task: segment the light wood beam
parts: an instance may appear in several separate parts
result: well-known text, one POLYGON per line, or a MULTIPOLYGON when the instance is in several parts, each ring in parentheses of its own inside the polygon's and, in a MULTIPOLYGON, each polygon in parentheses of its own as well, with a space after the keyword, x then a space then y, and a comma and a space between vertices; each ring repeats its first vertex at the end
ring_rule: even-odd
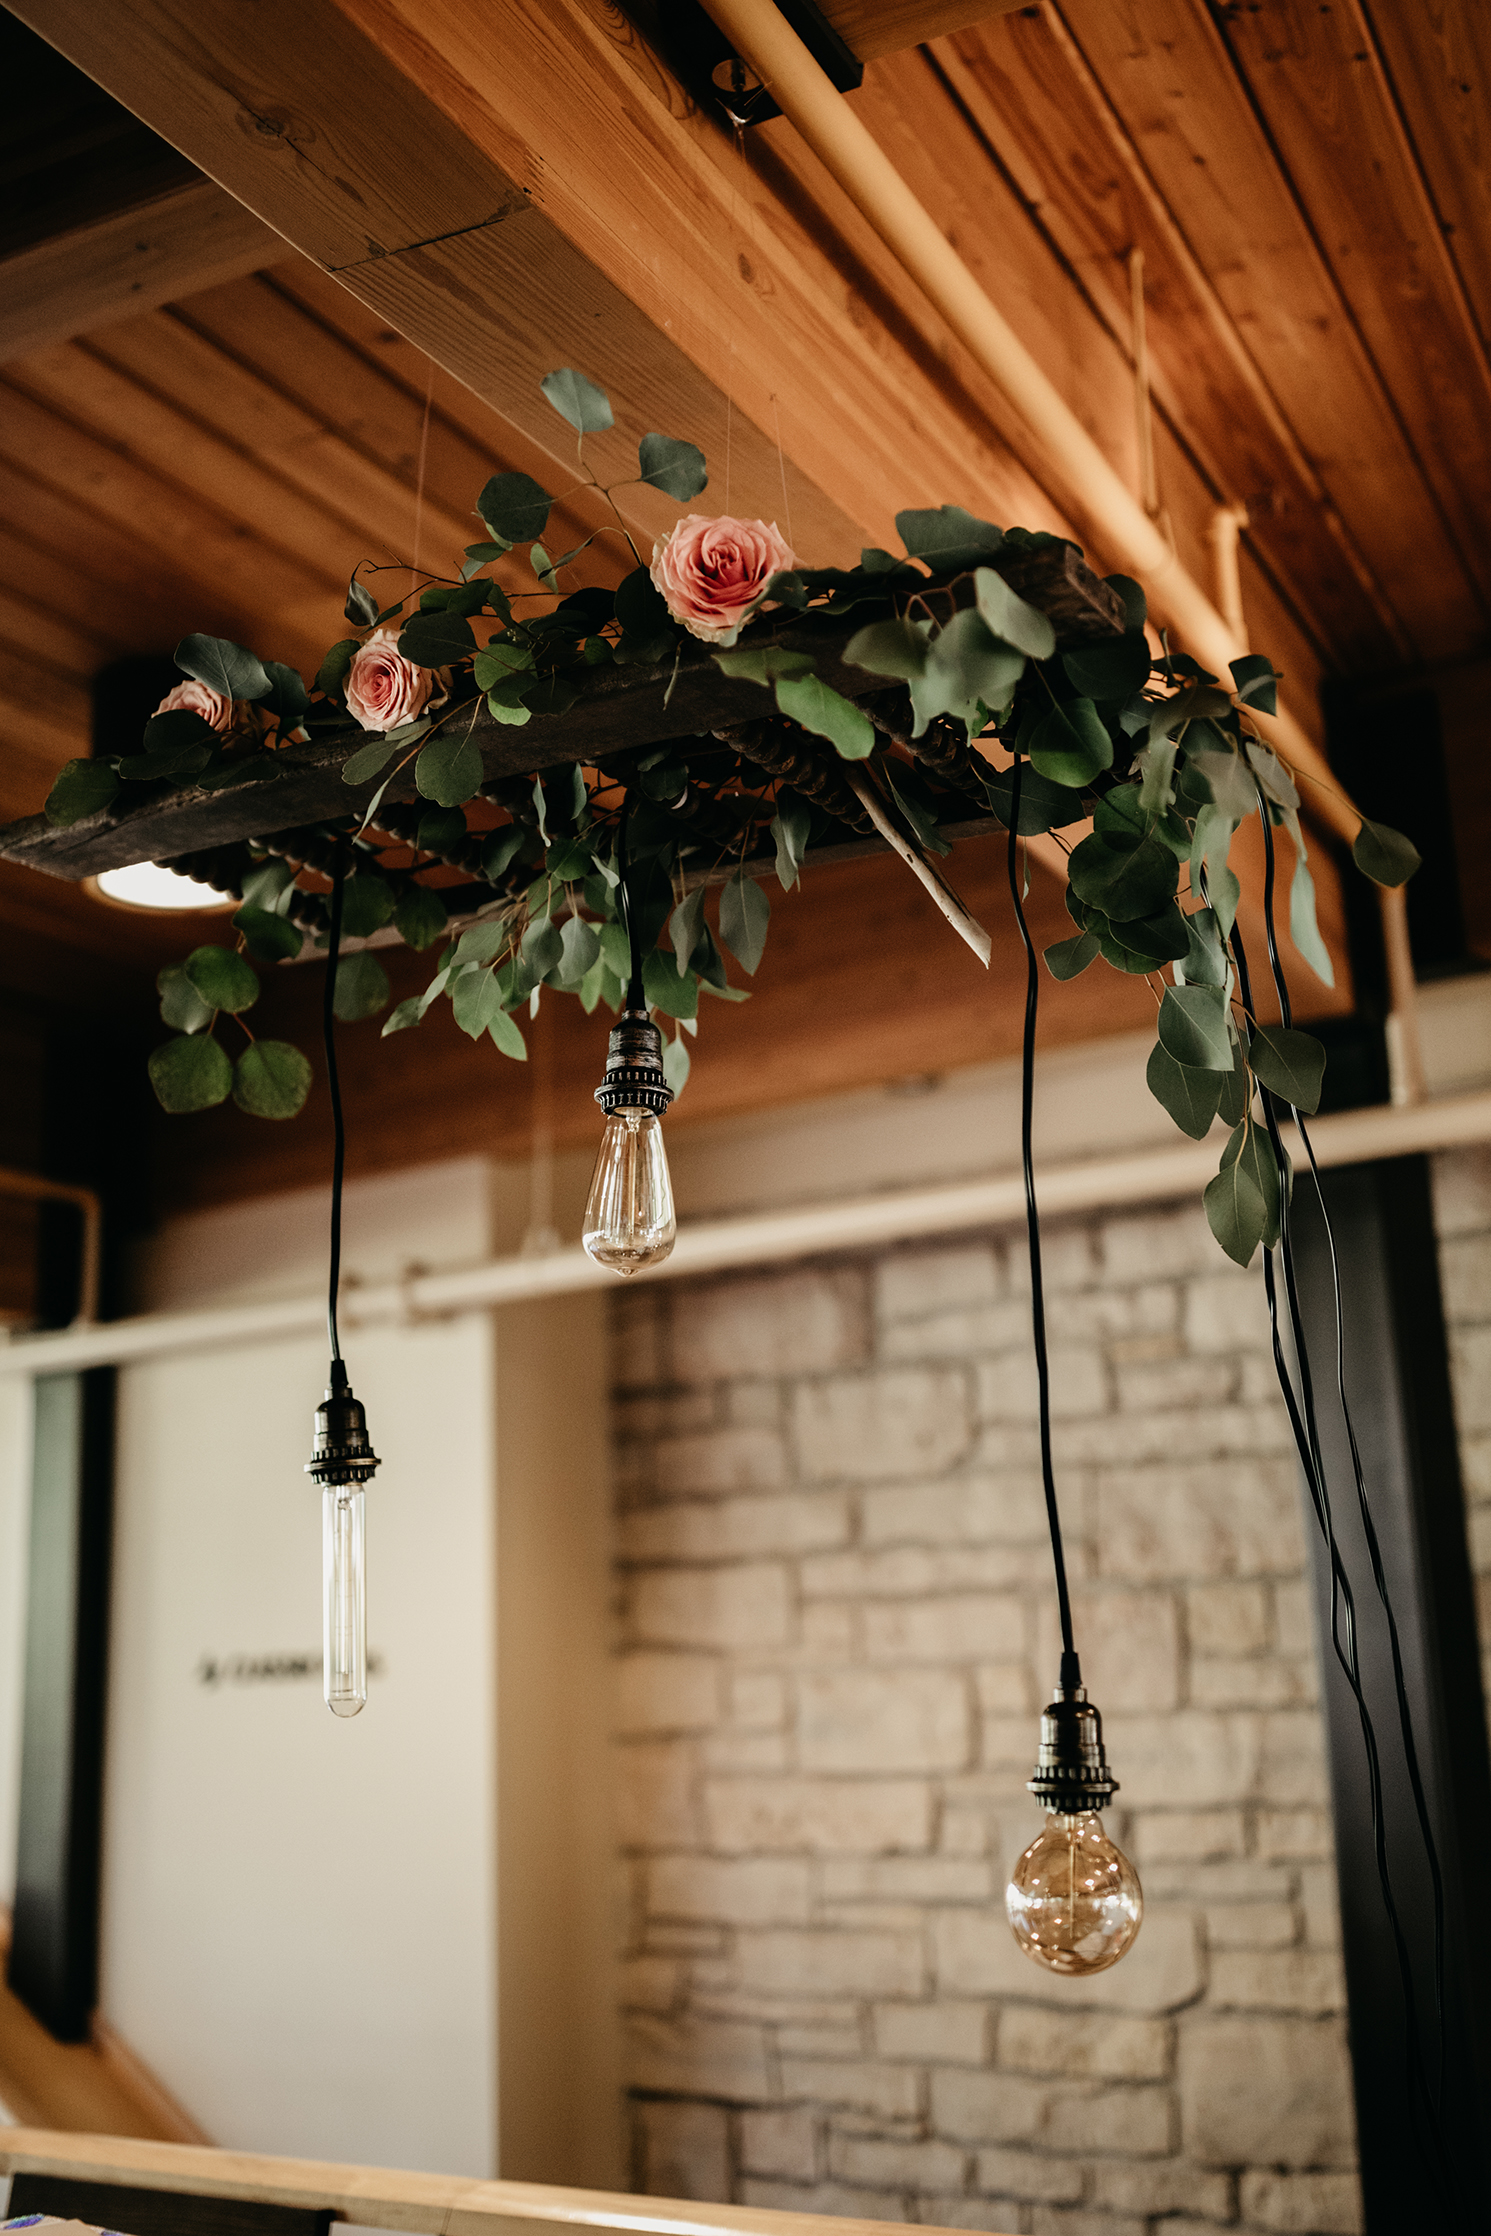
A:
POLYGON ((235 198, 204 177, 174 189, 143 205, 111 213, 0 258, 0 362, 67 340, 136 311, 150 310, 186 292, 241 276, 284 254, 284 242, 235 198))
POLYGON ((820 0, 821 12, 861 62, 913 47, 963 29, 987 18, 1007 14, 1027 4, 1027 0, 820 0))

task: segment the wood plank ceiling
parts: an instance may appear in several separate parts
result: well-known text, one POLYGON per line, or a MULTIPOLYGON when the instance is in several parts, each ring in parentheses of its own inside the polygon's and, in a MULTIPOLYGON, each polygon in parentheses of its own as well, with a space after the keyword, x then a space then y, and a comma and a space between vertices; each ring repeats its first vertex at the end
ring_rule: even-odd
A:
MULTIPOLYGON (((1491 609, 1491 12, 1473 0, 1416 8, 1159 0, 1049 0, 867 65, 857 109, 1115 462, 1137 477, 1130 258, 1142 251, 1161 510, 1183 559, 1207 581, 1214 509, 1244 503, 1243 597, 1255 640, 1285 668, 1294 709, 1311 721, 1321 677, 1441 671, 1485 658, 1491 609)), ((484 301, 473 314, 491 362, 458 380, 407 339, 425 315, 412 293, 397 326, 372 294, 402 302, 396 256, 335 278, 288 251, 261 270, 29 353, 0 373, 0 816, 35 812, 60 761, 87 748, 91 678, 108 661, 207 627, 310 669, 340 628, 341 586, 360 558, 440 560, 470 538, 474 492, 503 466, 549 478, 564 447, 531 396, 532 374, 560 356, 538 303, 484 301)), ((541 10, 503 0, 515 34, 586 59, 634 113, 602 186, 584 75, 542 147, 541 66, 525 45, 501 129, 527 139, 553 207, 580 180, 620 284, 639 255, 679 269, 677 236, 618 237, 632 141, 674 151, 647 204, 686 212, 698 280, 652 377, 635 334, 578 360, 616 394, 615 463, 659 413, 659 382, 715 467, 707 504, 791 516, 799 550, 821 561, 887 537, 897 505, 951 500, 1032 525, 1070 527, 1008 412, 784 121, 732 142, 694 115, 619 14, 578 0, 541 10)), ((810 1092, 883 1079, 894 1031, 848 1000, 840 916, 852 892, 882 922, 893 1016, 918 1020, 905 1070, 934 1071, 1014 1048, 1015 1003, 962 969, 918 893, 872 901, 887 879, 840 871, 792 903, 800 932, 767 953, 760 1001, 708 1023, 718 1062, 696 1066, 693 1113, 781 1098, 811 1043, 810 1092)), ((378 41, 479 138, 493 100, 458 7, 343 0, 336 21, 378 41)), ((24 891, 0 878, 0 921, 53 922, 60 948, 118 981, 179 946, 179 931, 109 916, 77 893, 24 891)), ((1053 1040, 1142 1023, 1150 996, 1090 975, 1047 1005, 1053 1040)), ((1464 691, 1450 780, 1469 823, 1491 800, 1471 746, 1477 694, 1464 691)), ((70 0, 34 0, 18 12, 78 52, 91 19, 70 0)), ((106 83, 115 39, 166 11, 145 0, 94 20, 106 83)), ((515 1118, 530 1089, 510 1072, 483 1091, 481 1125, 515 1118)), ((645 534, 673 516, 651 493, 635 514, 645 534)), ((997 908, 989 864, 955 870, 997 908)), ((229 1186, 207 1156, 186 1193, 229 1186)), ((576 542, 593 522, 583 496, 569 506, 576 542)))

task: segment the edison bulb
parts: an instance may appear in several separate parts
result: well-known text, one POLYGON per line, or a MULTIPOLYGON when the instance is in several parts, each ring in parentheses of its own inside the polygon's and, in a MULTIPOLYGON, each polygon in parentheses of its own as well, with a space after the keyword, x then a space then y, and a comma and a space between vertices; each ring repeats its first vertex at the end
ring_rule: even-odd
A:
POLYGON ((659 1119, 645 1108, 618 1108, 608 1116, 590 1188, 584 1219, 583 1244, 591 1258, 624 1276, 666 1259, 675 1244, 676 1222, 672 1190, 659 1119))
POLYGON ((323 1686, 326 1705, 341 1718, 359 1713, 367 1699, 365 1560, 365 1494, 361 1487, 326 1485, 323 1490, 323 1686))
POLYGON ((1098 1812, 1052 1813, 1044 1830, 1021 1854, 1006 1891, 1007 1914, 1016 1940, 1023 1952, 1035 1962, 1064 1975, 1081 1976, 1104 1970, 1124 1955, 1138 1934, 1143 1914, 1142 1889, 1134 1867, 1104 1832, 1098 1812))

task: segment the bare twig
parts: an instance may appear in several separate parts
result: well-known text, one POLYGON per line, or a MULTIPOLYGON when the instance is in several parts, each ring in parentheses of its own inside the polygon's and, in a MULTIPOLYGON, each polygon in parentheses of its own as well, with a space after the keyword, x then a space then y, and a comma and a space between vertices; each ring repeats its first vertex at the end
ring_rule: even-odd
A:
POLYGON ((844 778, 858 798, 878 831, 928 891, 941 912, 985 966, 989 968, 992 946, 990 935, 971 915, 959 899, 894 826, 872 784, 861 770, 850 766, 843 769, 844 778))

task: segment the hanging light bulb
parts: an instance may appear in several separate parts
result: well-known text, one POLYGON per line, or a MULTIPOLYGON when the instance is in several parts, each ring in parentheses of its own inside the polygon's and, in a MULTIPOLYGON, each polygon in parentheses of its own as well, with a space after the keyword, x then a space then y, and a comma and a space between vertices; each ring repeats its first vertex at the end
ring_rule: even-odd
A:
POLYGON ((606 1126, 593 1174, 584 1217, 583 1244, 591 1258, 624 1276, 664 1260, 672 1251, 676 1235, 676 1215, 660 1121, 673 1097, 663 1073, 661 1035, 643 1006, 632 1006, 638 990, 635 982, 628 1006, 610 1032, 606 1074, 594 1097, 606 1114, 606 1126))
POLYGON ((1062 1654, 1062 1678, 1042 1719, 1039 1761, 1028 1787, 1050 1812, 1047 1826, 1019 1857, 1006 1890, 1007 1913, 1017 1944, 1035 1962, 1066 1976, 1088 1975, 1108 1968, 1126 1953, 1139 1932, 1143 1911, 1142 1889, 1135 1868, 1105 1833, 1099 1813, 1119 1788, 1106 1764, 1099 1711, 1088 1701, 1075 1654, 1062 1654))
POLYGON ((327 1706, 339 1717, 355 1716, 367 1702, 365 1535, 365 1486, 380 1464, 367 1434, 364 1409, 352 1394, 343 1362, 337 1357, 331 1363, 330 1384, 315 1417, 313 1457, 305 1469, 322 1488, 323 1602, 323 1691, 327 1706))

